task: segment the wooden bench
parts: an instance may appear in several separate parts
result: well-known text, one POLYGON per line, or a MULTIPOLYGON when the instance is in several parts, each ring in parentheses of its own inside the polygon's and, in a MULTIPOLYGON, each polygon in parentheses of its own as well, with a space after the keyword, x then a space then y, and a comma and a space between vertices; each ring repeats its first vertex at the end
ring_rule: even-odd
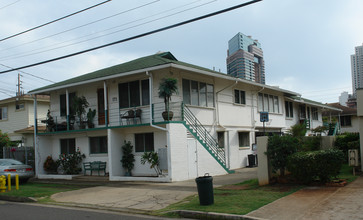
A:
POLYGON ((98 176, 100 175, 100 171, 103 171, 105 176, 106 174, 106 162, 98 161, 94 161, 92 162, 85 162, 83 163, 84 175, 86 175, 86 171, 89 170, 90 172, 91 177, 92 175, 92 171, 98 171, 98 176))

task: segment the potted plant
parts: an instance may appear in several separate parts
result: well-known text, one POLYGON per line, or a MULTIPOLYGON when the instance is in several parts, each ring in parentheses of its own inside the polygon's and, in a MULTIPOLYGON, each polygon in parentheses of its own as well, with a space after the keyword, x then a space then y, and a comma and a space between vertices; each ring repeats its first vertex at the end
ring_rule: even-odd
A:
POLYGON ((48 156, 46 159, 46 160, 43 165, 44 170, 49 174, 57 174, 58 164, 53 159, 51 156, 48 156))
POLYGON ((162 114, 163 117, 165 121, 167 121, 171 120, 173 116, 173 112, 171 111, 169 111, 169 103, 173 94, 178 92, 177 83, 177 79, 171 78, 163 78, 159 85, 159 98, 163 98, 164 100, 165 106, 165 110, 162 114))
POLYGON ((124 145, 122 147, 122 153, 123 153, 121 161, 122 165, 122 167, 126 169, 125 174, 125 176, 132 176, 131 171, 134 167, 135 158, 134 157, 133 150, 133 146, 132 146, 130 141, 126 142, 127 141, 124 141, 124 145))
POLYGON ((150 168, 154 168, 155 171, 157 175, 161 175, 162 173, 159 167, 159 158, 157 153, 155 152, 146 152, 142 155, 141 159, 141 163, 144 165, 146 162, 150 164, 150 168))
POLYGON ((73 105, 74 111, 76 115, 76 116, 79 120, 79 125, 80 129, 85 129, 85 124, 84 115, 86 112, 86 110, 85 109, 90 105, 84 96, 79 97, 75 96, 73 100, 73 105))
POLYGON ((87 114, 87 120, 88 128, 94 128, 94 124, 93 121, 96 114, 96 109, 92 110, 91 109, 90 107, 89 110, 87 114))

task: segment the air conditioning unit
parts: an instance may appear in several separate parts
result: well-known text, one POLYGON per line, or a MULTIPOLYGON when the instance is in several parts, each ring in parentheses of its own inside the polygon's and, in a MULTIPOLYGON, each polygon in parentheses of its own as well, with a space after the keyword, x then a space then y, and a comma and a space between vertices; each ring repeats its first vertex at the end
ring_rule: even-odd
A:
POLYGON ((348 149, 348 154, 349 166, 359 166, 359 159, 358 150, 356 149, 350 149, 349 151, 348 149))

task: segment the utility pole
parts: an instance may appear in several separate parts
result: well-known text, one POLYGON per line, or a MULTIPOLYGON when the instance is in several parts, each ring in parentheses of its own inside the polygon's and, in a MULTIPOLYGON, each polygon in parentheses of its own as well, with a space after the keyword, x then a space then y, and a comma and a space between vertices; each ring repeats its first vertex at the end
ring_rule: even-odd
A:
POLYGON ((17 92, 17 95, 15 96, 19 96, 18 97, 23 95, 22 86, 22 82, 20 77, 23 76, 19 73, 18 74, 17 92))

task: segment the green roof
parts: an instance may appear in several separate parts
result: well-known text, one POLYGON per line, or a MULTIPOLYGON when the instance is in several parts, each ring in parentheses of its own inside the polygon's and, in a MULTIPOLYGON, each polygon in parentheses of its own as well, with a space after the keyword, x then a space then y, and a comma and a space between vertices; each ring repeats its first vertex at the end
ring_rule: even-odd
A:
POLYGON ((53 84, 33 90, 28 93, 35 93, 38 91, 44 90, 75 83, 83 82, 103 77, 111 76, 116 74, 120 74, 147 68, 154 67, 171 63, 177 64, 198 69, 218 73, 209 69, 179 61, 169 52, 163 52, 165 53, 160 53, 140 58, 124 63, 106 68, 99 70, 70 79, 53 84))

